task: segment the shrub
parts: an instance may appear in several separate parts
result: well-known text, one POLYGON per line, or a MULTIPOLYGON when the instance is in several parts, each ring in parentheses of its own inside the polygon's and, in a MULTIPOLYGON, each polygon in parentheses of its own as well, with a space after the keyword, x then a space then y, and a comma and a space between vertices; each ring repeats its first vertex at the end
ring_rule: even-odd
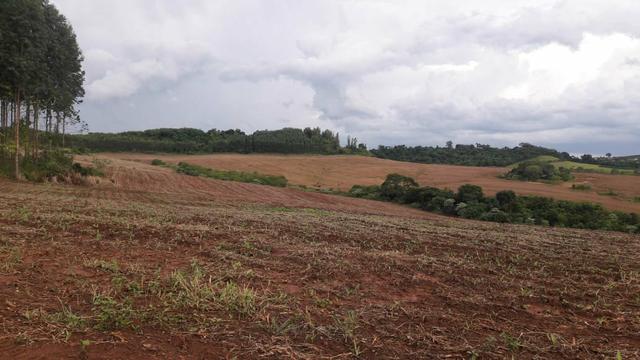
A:
POLYGON ((355 185, 349 190, 349 195, 355 197, 360 198, 375 199, 379 198, 380 192, 380 186, 376 185, 369 186, 355 185))
POLYGON ((462 217, 468 219, 481 219, 482 215, 487 211, 485 204, 475 203, 466 204, 461 202, 456 209, 457 214, 462 217), (464 204, 465 206, 460 206, 464 204))
POLYGON ((586 191, 591 190, 591 186, 587 184, 573 184, 572 187, 573 190, 586 191))
POLYGON ((26 179, 30 181, 40 182, 51 179, 55 177, 63 177, 69 174, 73 171, 73 164, 72 157, 66 153, 61 151, 60 151, 42 153, 37 159, 28 158, 22 160, 22 172, 26 179))
POLYGON ((480 186, 468 184, 466 184, 459 187, 458 192, 456 196, 456 200, 460 202, 476 202, 481 201, 484 197, 482 188, 480 186))
POLYGON ((391 200, 402 201, 404 197, 408 194, 411 189, 416 189, 419 185, 413 178, 394 173, 395 174, 388 174, 380 189, 381 196, 387 199, 391 200))
POLYGON ((195 165, 189 164, 181 161, 176 168, 176 172, 191 176, 200 176, 222 180, 235 181, 282 187, 286 187, 288 183, 287 179, 283 176, 277 176, 260 174, 255 172, 251 173, 232 171, 215 170, 195 165))
POLYGON ((158 159, 154 159, 151 161, 151 165, 158 166, 163 166, 167 164, 162 160, 158 159))
POLYGON ((480 219, 486 221, 490 221, 494 222, 505 223, 510 222, 509 216, 504 212, 499 209, 495 208, 492 209, 492 210, 483 214, 482 215, 480 219))
POLYGON ((496 194, 496 199, 498 203, 498 204, 502 209, 506 209, 512 206, 516 202, 517 198, 516 193, 510 190, 504 190, 506 191, 501 191, 496 194))
POLYGON ((531 161, 526 161, 518 165, 504 176, 509 179, 528 181, 546 180, 551 181, 568 181, 573 179, 570 170, 563 167, 557 168, 552 164, 547 162, 531 161))

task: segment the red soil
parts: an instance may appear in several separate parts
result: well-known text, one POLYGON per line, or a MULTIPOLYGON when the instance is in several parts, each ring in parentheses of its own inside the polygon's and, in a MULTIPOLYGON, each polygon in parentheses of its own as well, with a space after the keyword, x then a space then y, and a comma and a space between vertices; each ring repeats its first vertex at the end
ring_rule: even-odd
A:
POLYGON ((576 174, 576 181, 559 184, 550 184, 531 182, 513 181, 497 178, 509 170, 505 168, 491 167, 474 167, 410 163, 359 156, 266 155, 249 155, 227 154, 184 156, 180 155, 114 154, 103 154, 106 158, 133 160, 148 162, 156 158, 175 163, 183 161, 211 168, 227 170, 252 171, 275 175, 284 175, 293 184, 317 188, 348 190, 352 185, 371 185, 380 184, 388 173, 398 173, 414 177, 421 185, 455 189, 464 184, 469 183, 482 186, 486 193, 493 194, 502 190, 510 189, 522 194, 543 196, 566 200, 600 203, 608 209, 640 213, 640 203, 633 201, 635 197, 640 197, 640 176, 592 174, 576 174), (592 186, 592 191, 578 191, 570 189, 573 183, 588 183, 592 186), (618 195, 612 196, 599 194, 610 190, 618 195))

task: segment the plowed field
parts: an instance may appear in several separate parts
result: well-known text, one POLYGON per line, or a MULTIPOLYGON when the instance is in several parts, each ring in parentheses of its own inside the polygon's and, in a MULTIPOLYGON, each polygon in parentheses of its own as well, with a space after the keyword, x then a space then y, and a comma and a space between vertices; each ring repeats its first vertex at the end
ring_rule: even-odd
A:
POLYGON ((508 189, 524 194, 552 197, 558 199, 599 203, 609 209, 640 213, 640 202, 634 201, 636 197, 640 197, 640 176, 577 173, 575 181, 559 184, 513 181, 497 178, 509 169, 494 167, 474 167, 409 163, 359 156, 260 155, 249 155, 227 154, 186 156, 180 155, 109 154, 100 156, 117 159, 136 160, 148 163, 156 158, 175 163, 183 161, 207 167, 226 170, 257 171, 261 173, 286 176, 291 183, 316 188, 329 188, 347 190, 354 185, 373 185, 382 183, 387 174, 394 172, 413 177, 421 184, 456 190, 459 186, 468 183, 479 185, 489 194, 508 189), (584 183, 592 186, 590 191, 578 191, 570 189, 573 183, 584 183))
POLYGON ((285 189, 188 177, 142 163, 113 160, 102 183, 90 186, 19 183, 0 179, 0 358, 19 359, 278 359, 359 358, 372 359, 489 358, 590 359, 639 358, 640 348, 640 237, 619 233, 494 224, 443 217, 391 204, 285 189))

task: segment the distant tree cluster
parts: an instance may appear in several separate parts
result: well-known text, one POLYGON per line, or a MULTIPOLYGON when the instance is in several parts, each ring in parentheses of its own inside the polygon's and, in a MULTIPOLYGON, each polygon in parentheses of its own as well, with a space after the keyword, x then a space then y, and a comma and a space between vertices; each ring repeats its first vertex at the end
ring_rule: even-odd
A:
POLYGON ((357 139, 348 138, 349 144, 344 148, 340 146, 339 135, 329 130, 322 130, 318 128, 307 128, 303 129, 287 128, 276 130, 263 130, 248 134, 240 130, 221 130, 213 129, 206 132, 198 129, 183 128, 181 129, 157 129, 134 132, 126 132, 114 134, 106 133, 93 133, 82 135, 74 135, 70 137, 70 142, 73 147, 93 151, 112 151, 190 153, 214 153, 223 152, 246 153, 283 153, 287 154, 304 153, 329 154, 367 152, 365 145, 357 143, 357 139))
POLYGON ((72 27, 63 15, 48 0, 1 0, 0 5, 0 172, 9 172, 9 166, 17 179, 22 177, 21 165, 27 168, 48 166, 53 169, 61 163, 59 154, 50 155, 57 146, 64 146, 64 134, 68 125, 80 122, 75 106, 79 103, 84 94, 83 86, 84 76, 81 63, 83 58, 72 27))
POLYGON ((611 153, 607 153, 605 157, 595 157, 589 154, 585 154, 579 157, 574 158, 573 161, 589 164, 599 165, 616 169, 621 169, 634 170, 636 174, 640 174, 640 155, 614 157, 611 153))
POLYGON ((422 187, 412 178, 398 174, 390 174, 380 186, 355 186, 349 191, 350 196, 408 204, 426 210, 464 218, 505 223, 535 224, 537 225, 621 231, 640 234, 640 215, 633 213, 626 213, 615 211, 608 211, 598 204, 574 202, 535 196, 519 196, 509 190, 499 192, 494 196, 485 196, 481 187, 469 184, 461 186, 457 192, 430 187, 422 187))
POLYGON ((504 176, 508 179, 527 181, 537 181, 541 180, 550 181, 569 181, 573 179, 573 176, 570 170, 563 167, 557 167, 548 162, 532 161, 526 161, 520 163, 504 176))
POLYGON ((424 146, 408 147, 404 145, 395 146, 391 147, 387 146, 380 146, 376 149, 370 151, 376 156, 382 158, 396 160, 422 163, 441 164, 463 165, 470 166, 507 166, 518 162, 545 155, 552 156, 562 159, 569 159, 572 157, 567 153, 561 153, 555 150, 524 143, 514 148, 496 148, 489 145, 478 144, 474 145, 454 145, 450 140, 445 147, 434 147, 424 146))

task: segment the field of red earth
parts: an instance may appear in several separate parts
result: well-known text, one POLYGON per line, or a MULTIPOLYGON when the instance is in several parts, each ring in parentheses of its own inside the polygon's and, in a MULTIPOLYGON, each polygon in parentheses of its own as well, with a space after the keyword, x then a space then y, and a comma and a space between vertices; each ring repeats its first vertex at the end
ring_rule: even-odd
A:
POLYGON ((382 183, 387 174, 394 172, 413 177, 423 186, 433 186, 455 190, 461 185, 469 183, 481 186, 488 195, 503 190, 514 190, 517 194, 542 196, 574 201, 587 201, 601 204, 608 209, 640 213, 640 202, 635 198, 640 198, 640 176, 576 173, 574 181, 558 184, 516 181, 502 179, 497 176, 508 172, 508 168, 490 167, 475 167, 410 163, 360 156, 263 155, 218 154, 214 155, 165 155, 143 154, 101 154, 100 157, 142 161, 148 163, 157 158, 168 162, 175 163, 182 161, 211 168, 224 170, 255 171, 266 174, 284 175, 291 184, 302 185, 313 188, 336 189, 346 191, 354 185, 377 185, 382 183), (592 188, 588 191, 571 190, 572 184, 588 184, 592 188))
POLYGON ((532 359, 632 359, 640 357, 640 236, 629 234, 478 222, 445 217, 393 204, 335 196, 299 190, 190 177, 144 163, 112 159, 107 166, 106 177, 84 185, 34 184, 0 180, 0 357, 14 359, 365 359, 532 359))

